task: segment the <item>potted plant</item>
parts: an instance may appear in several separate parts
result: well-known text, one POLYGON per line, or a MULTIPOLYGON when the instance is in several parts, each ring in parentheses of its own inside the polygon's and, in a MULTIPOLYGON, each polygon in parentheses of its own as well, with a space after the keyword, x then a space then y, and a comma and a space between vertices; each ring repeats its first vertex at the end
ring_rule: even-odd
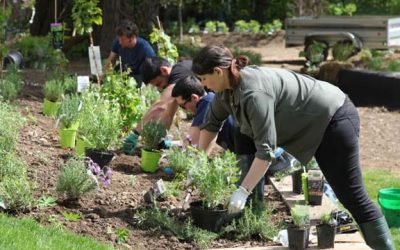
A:
POLYGON ((309 210, 309 206, 300 205, 296 205, 291 208, 292 224, 289 225, 287 229, 288 235, 289 248, 291 249, 300 250, 308 248, 309 231, 310 227, 309 210))
POLYGON ((144 144, 141 153, 141 169, 145 172, 154 172, 157 170, 158 162, 161 156, 161 152, 158 149, 159 145, 161 141, 166 135, 166 131, 165 127, 161 122, 157 121, 150 121, 145 124, 141 133, 141 136, 144 144))
POLYGON ((61 99, 64 92, 64 86, 62 82, 55 79, 54 79, 46 81, 46 82, 43 89, 44 96, 43 113, 44 115, 53 117, 57 115, 57 111, 61 103, 61 99))
POLYGON ((169 151, 167 156, 168 162, 173 174, 175 175, 175 177, 181 176, 186 177, 189 167, 195 165, 195 152, 192 147, 189 146, 184 149, 183 149, 179 147, 171 147, 169 151))
POLYGON ((115 155, 110 151, 111 146, 112 146, 118 142, 122 123, 119 110, 118 105, 112 102, 100 97, 94 105, 93 110, 94 114, 93 118, 89 124, 85 122, 85 126, 91 126, 85 128, 86 132, 85 137, 90 144, 90 148, 86 148, 85 151, 86 156, 90 158, 95 162, 102 168, 109 165, 115 155))
POLYGON ((75 148, 75 142, 77 130, 79 125, 78 120, 79 114, 78 114, 81 102, 80 97, 76 95, 67 95, 61 103, 57 113, 58 118, 58 122, 59 122, 61 126, 59 134, 60 138, 61 148, 75 148))
POLYGON ((325 213, 327 214, 322 214, 320 218, 320 223, 316 225, 317 231, 318 248, 323 249, 330 248, 334 248, 334 242, 336 230, 337 222, 333 217, 332 219, 332 213, 325 213))
MULTIPOLYGON (((200 151, 195 165, 189 170, 193 183, 194 188, 199 192, 200 200, 190 203, 191 216, 192 216, 194 224, 204 229, 216 232, 220 231, 224 223, 228 222, 226 219, 227 212, 226 205, 232 192, 237 189, 235 184, 239 179, 239 169, 237 166, 237 161, 235 155, 228 151, 221 156, 217 156, 210 161, 208 159, 206 154, 200 151)), ((236 215, 228 217, 232 220, 236 215)))

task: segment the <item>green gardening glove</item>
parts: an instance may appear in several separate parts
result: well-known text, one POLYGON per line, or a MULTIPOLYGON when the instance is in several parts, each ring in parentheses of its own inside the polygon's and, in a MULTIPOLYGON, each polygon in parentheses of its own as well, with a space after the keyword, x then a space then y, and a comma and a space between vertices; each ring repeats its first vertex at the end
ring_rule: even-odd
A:
POLYGON ((124 140, 122 149, 125 154, 132 155, 136 147, 139 135, 136 133, 134 132, 124 139, 124 140))

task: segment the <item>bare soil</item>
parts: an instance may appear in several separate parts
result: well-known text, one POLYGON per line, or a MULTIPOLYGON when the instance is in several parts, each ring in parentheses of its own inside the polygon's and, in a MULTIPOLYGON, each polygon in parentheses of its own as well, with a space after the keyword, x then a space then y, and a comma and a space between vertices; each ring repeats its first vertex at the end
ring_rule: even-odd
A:
MULTIPOLYGON (((51 218, 56 218, 67 228, 77 233, 92 236, 100 241, 116 243, 116 234, 108 233, 110 228, 114 232, 119 228, 129 228, 129 237, 123 247, 137 249, 191 249, 196 247, 191 242, 182 242, 172 235, 137 229, 133 217, 136 211, 144 207, 143 195, 158 178, 168 179, 167 175, 160 170, 154 174, 143 173, 140 169, 140 158, 136 156, 128 156, 117 152, 111 166, 114 172, 111 185, 106 188, 101 188, 96 192, 84 198, 75 206, 60 203, 53 207, 46 210, 35 208, 19 216, 31 216, 45 224, 50 223, 51 218), (75 222, 67 222, 61 214, 66 211, 82 214, 82 220, 75 222), (130 183, 132 176, 136 177, 135 184, 130 183)), ((28 119, 28 123, 21 132, 17 152, 26 162, 29 169, 29 175, 37 184, 36 197, 47 196, 57 197, 55 190, 58 175, 61 167, 67 158, 73 155, 74 151, 62 149, 58 141, 58 133, 53 119, 43 116, 42 111, 42 86, 46 77, 45 72, 27 69, 23 71, 25 85, 19 100, 20 110, 28 119)), ((362 169, 375 168, 387 170, 392 174, 400 175, 400 149, 398 145, 400 141, 400 111, 389 111, 381 107, 358 107, 361 119, 361 125, 360 148, 362 169)), ((251 49, 260 53, 266 61, 268 66, 296 68, 299 64, 288 64, 299 61, 298 52, 301 48, 285 49, 282 34, 273 39, 263 37, 256 39, 241 37, 236 40, 224 37, 212 38, 204 37, 203 43, 214 42, 211 38, 221 42, 227 40, 238 44, 242 49, 251 49)), ((266 185, 267 194, 265 199, 273 208, 273 216, 276 221, 284 220, 287 216, 287 210, 276 191, 271 186, 266 185)), ((249 241, 245 242, 221 239, 213 242, 212 247, 243 247, 272 245, 272 242, 249 241)), ((89 66, 85 59, 81 61, 71 62, 70 72, 87 73, 89 66)), ((161 207, 175 209, 179 207, 182 202, 181 198, 167 200, 161 203, 161 207)))

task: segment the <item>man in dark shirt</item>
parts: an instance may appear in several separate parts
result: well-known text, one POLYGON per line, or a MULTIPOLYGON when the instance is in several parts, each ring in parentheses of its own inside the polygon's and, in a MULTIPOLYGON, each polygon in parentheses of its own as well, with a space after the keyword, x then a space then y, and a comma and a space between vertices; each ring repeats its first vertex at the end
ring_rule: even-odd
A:
POLYGON ((121 57, 121 61, 122 65, 118 65, 124 70, 131 69, 131 74, 135 79, 140 88, 142 82, 142 78, 140 74, 140 67, 146 57, 152 57, 156 56, 154 51, 149 42, 142 38, 138 36, 138 29, 136 25, 131 21, 125 20, 116 28, 117 37, 113 40, 110 54, 107 60, 106 69, 112 69, 113 61, 119 56, 121 57))
POLYGON ((175 99, 171 95, 172 90, 176 82, 180 79, 193 74, 191 70, 192 63, 188 60, 182 61, 174 65, 173 65, 165 59, 158 57, 149 57, 144 60, 140 69, 141 74, 143 77, 143 82, 146 84, 150 84, 157 88, 161 93, 160 99, 155 102, 149 109, 138 124, 132 133, 124 140, 123 151, 128 154, 132 154, 136 145, 138 137, 142 129, 143 125, 152 120, 160 120, 168 130, 171 127, 174 116, 178 108, 178 105, 175 99))

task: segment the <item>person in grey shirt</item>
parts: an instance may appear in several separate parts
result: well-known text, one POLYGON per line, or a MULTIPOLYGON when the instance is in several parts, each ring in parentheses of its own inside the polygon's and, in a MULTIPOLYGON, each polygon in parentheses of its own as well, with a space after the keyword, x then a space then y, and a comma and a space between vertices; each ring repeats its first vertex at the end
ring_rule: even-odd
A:
POLYGON ((249 194, 268 169, 269 163, 274 160, 274 149, 279 146, 283 148, 298 159, 305 166, 314 155, 326 179, 345 208, 349 210, 360 227, 367 244, 373 249, 394 250, 394 244, 386 221, 380 211, 367 195, 362 179, 359 161, 359 116, 356 108, 346 95, 337 87, 325 82, 287 70, 253 66, 246 66, 247 62, 245 56, 234 59, 230 50, 222 46, 207 46, 200 50, 193 60, 192 70, 200 79, 204 86, 216 92, 215 97, 208 111, 200 132, 199 147, 204 150, 215 137, 225 119, 231 114, 241 132, 254 140, 256 149, 255 157, 247 174, 236 191, 231 196, 228 211, 237 212, 243 209, 249 194))

